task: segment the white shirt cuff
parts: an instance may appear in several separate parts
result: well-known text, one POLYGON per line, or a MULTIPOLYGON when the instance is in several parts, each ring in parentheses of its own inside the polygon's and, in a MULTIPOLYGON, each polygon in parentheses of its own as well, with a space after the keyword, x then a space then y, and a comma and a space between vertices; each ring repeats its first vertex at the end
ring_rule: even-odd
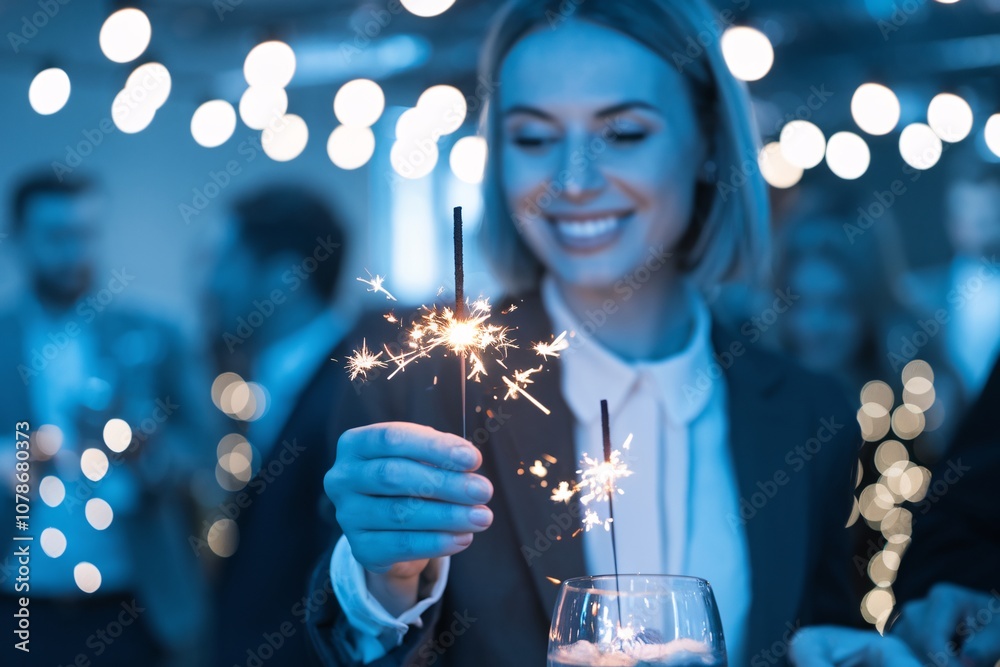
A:
POLYGON ((330 573, 335 595, 353 632, 353 637, 363 663, 367 664, 383 656, 392 648, 401 644, 409 626, 422 627, 421 614, 440 600, 446 586, 450 563, 450 557, 437 558, 437 577, 428 596, 395 618, 372 596, 367 587, 364 567, 354 558, 346 536, 341 536, 336 545, 331 558, 330 573))

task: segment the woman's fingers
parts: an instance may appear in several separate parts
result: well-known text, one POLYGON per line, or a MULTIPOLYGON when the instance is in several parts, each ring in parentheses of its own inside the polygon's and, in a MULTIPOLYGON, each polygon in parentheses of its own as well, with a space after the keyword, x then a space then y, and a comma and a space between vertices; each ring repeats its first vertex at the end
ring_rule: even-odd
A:
POLYGON ((365 498, 338 510, 338 522, 347 527, 359 531, 425 531, 462 533, 483 531, 492 523, 493 517, 492 511, 484 505, 469 506, 411 497, 407 498, 365 498))
POLYGON ((368 570, 375 573, 386 573, 394 564, 407 561, 442 557, 456 554, 467 548, 472 542, 472 533, 458 533, 423 531, 357 531, 350 541, 352 551, 356 559, 368 570))
POLYGON ((458 436, 441 432, 426 426, 399 422, 390 422, 349 430, 341 436, 338 446, 338 455, 343 454, 366 460, 380 458, 406 458, 448 470, 469 471, 478 469, 482 462, 481 454, 472 444, 458 436))

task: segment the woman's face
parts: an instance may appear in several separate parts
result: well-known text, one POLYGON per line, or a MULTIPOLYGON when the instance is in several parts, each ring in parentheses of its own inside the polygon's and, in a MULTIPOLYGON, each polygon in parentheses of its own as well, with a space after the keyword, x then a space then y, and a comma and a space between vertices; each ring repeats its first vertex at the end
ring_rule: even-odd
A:
POLYGON ((859 350, 864 332, 864 319, 851 292, 850 281, 842 269, 830 261, 819 258, 808 258, 799 262, 788 275, 788 290, 799 298, 787 314, 786 339, 794 356, 806 367, 813 371, 840 374, 857 366, 859 350))
MULTIPOLYGON (((562 283, 590 289, 607 289, 651 259, 672 251, 687 229, 692 215, 695 182, 706 156, 691 97, 680 72, 644 46, 621 33, 584 21, 572 20, 555 29, 539 29, 520 40, 509 52, 500 70, 503 182, 505 198, 522 237, 546 269, 562 283)), ((666 269, 652 272, 667 277, 671 262, 666 269)))

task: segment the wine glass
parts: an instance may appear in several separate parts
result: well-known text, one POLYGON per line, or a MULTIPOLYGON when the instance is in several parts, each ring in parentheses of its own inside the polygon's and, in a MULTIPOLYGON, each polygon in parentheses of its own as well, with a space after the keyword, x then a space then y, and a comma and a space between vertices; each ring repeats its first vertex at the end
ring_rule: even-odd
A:
POLYGON ((605 575, 568 579, 561 584, 551 625, 548 648, 548 667, 612 665, 631 667, 656 666, 691 667, 695 666, 726 667, 727 659, 720 617, 711 587, 707 581, 694 577, 659 575, 605 575))

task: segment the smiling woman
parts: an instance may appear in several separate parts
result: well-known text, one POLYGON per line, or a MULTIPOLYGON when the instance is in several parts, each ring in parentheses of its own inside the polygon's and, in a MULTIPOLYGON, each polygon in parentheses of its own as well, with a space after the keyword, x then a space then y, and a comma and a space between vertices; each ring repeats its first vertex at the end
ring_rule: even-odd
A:
MULTIPOLYGON (((730 665, 782 662, 773 650, 797 619, 848 622, 855 608, 848 586, 850 540, 843 526, 850 513, 855 421, 834 386, 756 348, 749 348, 714 322, 702 292, 728 279, 749 276, 767 265, 768 211, 765 185, 757 169, 740 170, 758 149, 745 92, 726 67, 718 40, 707 40, 698 58, 674 58, 714 17, 703 0, 591 0, 571 7, 564 1, 515 0, 502 7, 485 47, 481 77, 500 83, 485 112, 487 144, 485 251, 508 286, 508 323, 523 340, 547 340, 564 330, 574 343, 533 379, 532 394, 552 410, 544 416, 525 401, 502 402, 487 382, 470 384, 468 399, 476 414, 460 415, 438 359, 412 369, 390 386, 369 389, 362 405, 341 412, 364 415, 367 426, 343 432, 325 482, 341 534, 315 585, 332 585, 337 599, 313 620, 313 638, 326 663, 489 665, 542 664, 558 582, 613 571, 682 574, 712 581, 730 665), (547 480, 573 479, 579 460, 600 455, 604 435, 596 415, 603 399, 611 412, 609 442, 629 442, 630 474, 613 502, 617 549, 604 530, 585 530, 580 499, 552 495, 547 480), (480 452, 454 435, 466 416, 473 434, 495 415, 505 416, 480 452), (478 621, 443 653, 437 644, 452 617, 465 611, 478 621), (788 461, 829 422, 839 425, 807 464, 795 467, 788 461), (718 187, 722 176, 743 178, 741 188, 718 187), (760 497, 752 516, 742 510, 760 497)), ((510 350, 510 368, 535 366, 527 350, 510 350)))

